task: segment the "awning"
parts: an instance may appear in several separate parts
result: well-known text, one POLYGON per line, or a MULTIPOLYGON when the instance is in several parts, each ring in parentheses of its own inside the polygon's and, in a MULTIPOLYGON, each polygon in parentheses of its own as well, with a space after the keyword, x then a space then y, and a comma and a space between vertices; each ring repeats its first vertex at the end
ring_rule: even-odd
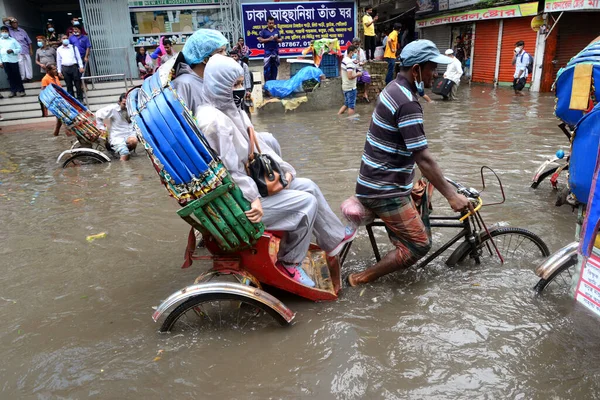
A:
MULTIPOLYGON (((520 4, 510 5, 485 9, 473 10, 444 15, 437 16, 416 21, 417 28, 423 28, 445 24, 456 23, 473 22, 479 20, 502 19, 529 16, 533 16, 537 14, 538 3, 535 2, 520 4)), ((580 1, 578 0, 567 0, 570 1, 580 1)), ((599 0, 591 0, 598 2, 599 0)))

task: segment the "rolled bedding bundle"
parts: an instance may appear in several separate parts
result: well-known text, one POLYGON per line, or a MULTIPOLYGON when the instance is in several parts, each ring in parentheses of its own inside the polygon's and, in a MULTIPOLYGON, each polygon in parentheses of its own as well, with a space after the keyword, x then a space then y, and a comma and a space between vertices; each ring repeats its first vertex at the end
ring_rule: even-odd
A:
POLYGON ((145 80, 141 88, 136 88, 129 93, 127 99, 127 108, 132 119, 137 136, 147 153, 168 192, 184 206, 178 213, 188 223, 205 234, 210 234, 224 250, 234 250, 244 245, 250 245, 263 234, 264 228, 263 224, 251 224, 244 213, 250 206, 217 155, 207 142, 191 114, 170 84, 171 71, 174 59, 163 65, 155 74, 145 80))
POLYGON ((101 132, 95 124, 95 115, 76 99, 59 86, 52 84, 40 92, 39 101, 54 115, 65 124, 67 128, 75 133, 79 139, 85 142, 93 143, 101 136, 101 132))

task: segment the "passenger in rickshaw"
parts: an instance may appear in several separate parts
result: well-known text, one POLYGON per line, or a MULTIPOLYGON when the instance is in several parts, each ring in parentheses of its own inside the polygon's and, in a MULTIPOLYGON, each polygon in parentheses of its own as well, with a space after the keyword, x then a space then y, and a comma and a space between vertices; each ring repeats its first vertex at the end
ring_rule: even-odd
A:
MULTIPOLYGON (((193 34, 186 42, 175 63, 175 77, 170 84, 176 91, 179 96, 185 103, 189 110, 194 113, 197 107, 203 103, 202 89, 204 85, 204 77, 206 65, 209 59, 216 54, 226 55, 226 48, 229 42, 219 31, 211 29, 200 29, 193 34)), ((269 133, 264 132, 262 137, 277 154, 281 156, 281 149, 279 144, 275 137, 269 133)), ((247 124, 251 122, 246 114, 247 124)))
POLYGON ((314 233, 318 245, 330 256, 336 256, 346 243, 350 242, 356 236, 356 229, 344 226, 331 209, 317 185, 309 179, 296 177, 296 172, 293 167, 278 156, 258 134, 258 140, 261 152, 269 155, 279 164, 289 183, 285 189, 271 196, 261 197, 256 183, 247 173, 245 167, 248 162, 249 152, 249 135, 255 129, 234 102, 233 91, 244 88, 244 73, 242 67, 231 58, 215 54, 207 63, 204 74, 203 104, 194 111, 201 130, 211 146, 218 154, 247 199, 251 204, 251 209, 245 213, 252 222, 262 221, 268 230, 286 232, 280 244, 277 267, 302 284, 313 287, 315 283, 311 280, 301 266, 314 233))
POLYGON ((128 161, 131 151, 135 150, 138 142, 131 120, 126 107, 126 98, 127 96, 124 92, 119 98, 117 104, 112 105, 102 108, 96 112, 97 123, 99 127, 105 126, 109 133, 109 143, 113 151, 119 155, 121 161, 128 161))

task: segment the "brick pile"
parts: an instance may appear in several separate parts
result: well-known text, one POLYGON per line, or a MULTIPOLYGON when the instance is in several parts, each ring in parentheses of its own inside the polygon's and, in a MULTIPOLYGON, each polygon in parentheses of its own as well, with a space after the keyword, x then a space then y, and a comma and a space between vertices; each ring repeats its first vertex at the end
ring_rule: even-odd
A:
MULTIPOLYGON (((377 100, 380 92, 386 87, 385 80, 387 72, 387 62, 376 61, 366 64, 366 69, 369 73, 371 77, 371 83, 369 86, 369 91, 368 96, 371 101, 377 100)), ((358 88, 357 100, 360 102, 363 97, 364 91, 364 85, 359 83, 358 88)))

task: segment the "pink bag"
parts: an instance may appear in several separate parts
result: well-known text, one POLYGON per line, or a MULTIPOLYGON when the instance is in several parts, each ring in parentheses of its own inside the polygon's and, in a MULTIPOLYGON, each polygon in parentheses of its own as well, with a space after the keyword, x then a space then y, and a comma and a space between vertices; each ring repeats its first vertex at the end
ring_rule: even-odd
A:
POLYGON ((345 218, 356 227, 367 224, 373 222, 374 218, 374 214, 370 211, 365 208, 356 197, 357 196, 353 196, 342 202, 341 207, 341 211, 345 218))

